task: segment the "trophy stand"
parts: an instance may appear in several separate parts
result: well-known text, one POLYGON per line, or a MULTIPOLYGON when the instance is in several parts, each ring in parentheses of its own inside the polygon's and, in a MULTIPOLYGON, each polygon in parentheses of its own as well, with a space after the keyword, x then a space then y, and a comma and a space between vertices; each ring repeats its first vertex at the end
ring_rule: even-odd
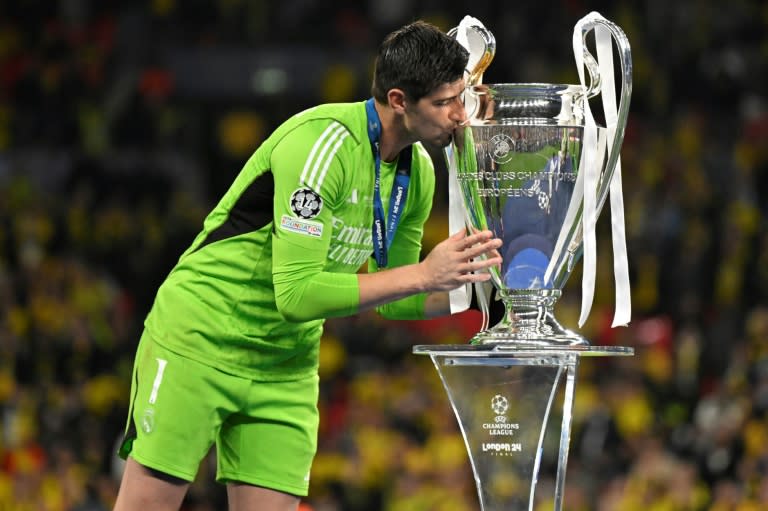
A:
POLYGON ((467 450, 477 489, 481 511, 532 511, 535 505, 536 489, 545 448, 546 435, 557 400, 562 398, 562 414, 554 491, 554 511, 562 511, 577 367, 581 357, 629 356, 634 354, 634 349, 626 347, 579 346, 567 347, 521 347, 502 344, 492 345, 418 345, 413 348, 414 353, 430 356, 439 374, 457 419, 467 450))

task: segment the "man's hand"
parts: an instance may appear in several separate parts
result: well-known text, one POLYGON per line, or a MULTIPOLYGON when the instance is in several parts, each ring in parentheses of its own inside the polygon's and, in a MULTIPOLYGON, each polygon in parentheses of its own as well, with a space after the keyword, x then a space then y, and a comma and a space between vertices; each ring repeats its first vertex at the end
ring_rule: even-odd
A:
POLYGON ((449 291, 467 283, 490 280, 490 273, 486 272, 472 273, 495 266, 501 266, 502 259, 498 251, 502 243, 500 239, 494 238, 491 230, 481 231, 469 235, 462 229, 437 245, 433 249, 420 265, 426 279, 425 288, 432 292, 439 291, 449 291))
POLYGON ((429 294, 425 312, 428 317, 450 313, 448 291, 468 283, 490 280, 490 272, 474 272, 501 265, 502 260, 498 252, 502 240, 494 238, 490 231, 483 231, 468 235, 462 230, 437 245, 422 262, 369 273, 358 273, 360 295, 359 310, 364 310, 416 294, 425 292, 429 294))

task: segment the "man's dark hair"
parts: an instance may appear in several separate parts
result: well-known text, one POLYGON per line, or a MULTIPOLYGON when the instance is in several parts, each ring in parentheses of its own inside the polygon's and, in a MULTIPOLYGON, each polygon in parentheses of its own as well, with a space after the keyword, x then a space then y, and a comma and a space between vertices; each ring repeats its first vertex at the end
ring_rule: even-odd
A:
POLYGON ((423 21, 416 21, 393 32, 386 37, 380 46, 376 60, 372 90, 373 97, 380 103, 387 103, 387 92, 394 87, 404 91, 408 100, 417 101, 445 83, 454 82, 463 76, 469 57, 468 51, 459 43, 436 27, 423 21))

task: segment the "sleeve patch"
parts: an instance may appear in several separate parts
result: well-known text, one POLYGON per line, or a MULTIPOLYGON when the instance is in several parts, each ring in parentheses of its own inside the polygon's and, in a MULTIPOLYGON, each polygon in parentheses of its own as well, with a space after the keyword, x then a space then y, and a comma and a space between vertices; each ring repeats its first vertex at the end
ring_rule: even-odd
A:
POLYGON ((281 219, 280 225, 282 229, 300 234, 307 235, 313 237, 321 237, 323 230, 323 224, 318 222, 314 222, 306 220, 294 218, 288 215, 283 215, 281 219))
POLYGON ((319 194, 308 188, 298 188, 292 194, 290 200, 290 205, 291 209, 299 218, 307 220, 315 217, 320 213, 323 204, 322 199, 319 194))

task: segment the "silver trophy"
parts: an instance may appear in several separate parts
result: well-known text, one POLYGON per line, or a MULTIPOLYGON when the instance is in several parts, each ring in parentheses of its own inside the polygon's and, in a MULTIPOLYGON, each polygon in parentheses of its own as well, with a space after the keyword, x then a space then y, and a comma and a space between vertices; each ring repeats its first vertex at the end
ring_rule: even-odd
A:
POLYGON ((594 218, 599 213, 608 196, 623 138, 629 107, 632 67, 628 40, 620 28, 601 16, 582 25, 583 60, 589 79, 585 85, 530 83, 481 84, 478 78, 493 57, 495 42, 493 35, 483 27, 469 27, 470 43, 482 42, 487 50, 470 71, 464 102, 470 122, 457 130, 452 144, 446 150, 450 165, 454 168, 466 211, 466 223, 470 231, 489 229, 504 242, 499 250, 503 261, 501 267, 490 269, 491 280, 507 311, 499 323, 476 334, 471 344, 502 344, 533 347, 589 346, 588 340, 562 326, 554 317, 553 309, 583 250, 585 198, 590 198, 594 218), (615 40, 621 67, 620 101, 615 121, 606 126, 593 125, 592 137, 585 129, 592 118, 588 108, 590 99, 604 93, 605 69, 600 67, 586 45, 587 33, 599 26, 615 40), (583 158, 585 151, 591 151, 590 158, 583 158))
MULTIPOLYGON (((490 270, 492 285, 505 304, 506 314, 499 324, 479 332, 468 345, 431 344, 414 346, 413 353, 430 356, 444 385, 468 452, 481 511, 529 511, 546 508, 561 511, 565 497, 565 484, 578 365, 585 357, 632 356, 634 349, 620 346, 591 346, 584 338, 563 328, 554 317, 553 308, 578 260, 583 261, 581 324, 590 310, 595 258, 595 221, 607 197, 611 205, 617 299, 615 324, 627 323, 629 289, 623 231, 619 154, 629 105, 631 70, 628 42, 622 31, 595 12, 579 20, 574 29, 574 52, 579 70, 580 85, 539 84, 482 84, 482 74, 496 51, 493 36, 478 20, 467 16, 452 33, 470 52, 464 103, 470 122, 456 132, 453 143, 445 149, 449 168, 450 223, 465 224, 470 231, 489 229, 501 240, 502 266, 490 270), (612 61, 614 39, 621 59, 621 102, 617 109, 612 61), (598 128, 588 101, 599 96, 603 103, 606 125, 598 128), (586 35, 594 30, 597 60, 586 50, 586 35), (554 475, 546 462, 557 462, 554 475)), ((487 306, 487 293, 480 292, 478 302, 487 306)), ((466 293, 460 288, 457 293, 465 304, 466 293)))

